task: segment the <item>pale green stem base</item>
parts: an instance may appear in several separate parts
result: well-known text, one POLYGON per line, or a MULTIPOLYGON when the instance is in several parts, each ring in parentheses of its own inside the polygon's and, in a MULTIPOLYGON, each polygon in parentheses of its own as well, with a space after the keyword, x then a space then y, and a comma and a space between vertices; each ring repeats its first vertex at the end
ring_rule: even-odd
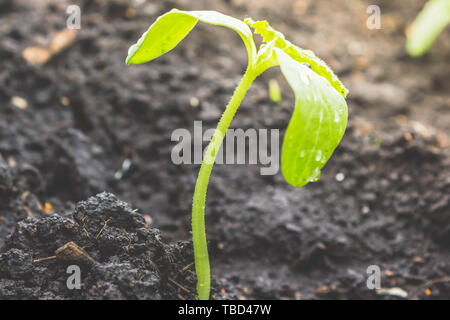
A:
POLYGON ((219 149, 226 134, 226 132, 241 102, 253 81, 256 77, 257 73, 247 70, 238 86, 235 90, 231 99, 222 115, 215 132, 207 148, 206 154, 201 166, 196 183, 193 200, 192 213, 192 230, 195 260, 195 265, 197 277, 197 298, 201 300, 208 300, 210 293, 210 269, 207 244, 205 226, 205 205, 207 189, 211 172, 219 149))

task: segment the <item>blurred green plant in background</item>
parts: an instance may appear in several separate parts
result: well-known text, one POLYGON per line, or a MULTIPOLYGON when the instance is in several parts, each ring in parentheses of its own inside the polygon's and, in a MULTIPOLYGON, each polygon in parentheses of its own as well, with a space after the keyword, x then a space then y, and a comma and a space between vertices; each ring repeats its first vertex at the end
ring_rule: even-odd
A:
POLYGON ((406 49, 409 55, 413 57, 419 57, 426 53, 439 35, 450 22, 450 0, 431 0, 427 2, 422 10, 416 18, 407 36, 406 49))

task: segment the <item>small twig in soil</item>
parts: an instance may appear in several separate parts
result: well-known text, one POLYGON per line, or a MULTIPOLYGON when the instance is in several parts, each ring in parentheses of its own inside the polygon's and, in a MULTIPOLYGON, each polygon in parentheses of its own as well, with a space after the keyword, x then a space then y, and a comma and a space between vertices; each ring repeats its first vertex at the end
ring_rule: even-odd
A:
POLYGON ((35 216, 35 215, 29 207, 25 206, 18 206, 17 208, 18 210, 22 210, 26 211, 27 215, 32 218, 36 217, 35 216))
POLYGON ((188 270, 192 265, 193 267, 194 262, 193 262, 189 264, 182 269, 182 272, 188 271, 188 270))
POLYGON ((450 277, 445 277, 441 278, 428 281, 425 284, 425 286, 431 286, 435 284, 440 283, 450 282, 450 277))
POLYGON ((177 294, 177 297, 181 300, 188 300, 186 298, 179 294, 177 294))
POLYGON ((35 259, 34 258, 33 263, 39 263, 51 260, 57 259, 57 256, 51 256, 49 257, 37 259, 35 259))
POLYGON ((129 242, 128 243, 126 247, 125 245, 125 249, 127 253, 129 251, 129 247, 130 247, 133 241, 132 236, 131 238, 125 229, 122 229, 122 233, 120 234, 122 234, 127 238, 129 242))
POLYGON ((83 224, 81 227, 82 229, 85 233, 89 240, 90 239, 91 239, 90 235, 86 228, 86 224, 89 222, 89 218, 88 220, 87 216, 85 216, 80 220, 84 223, 83 224))
POLYGON ((172 279, 170 277, 168 280, 179 288, 185 292, 190 294, 192 292, 190 291, 186 288, 172 279))
POLYGON ((107 219, 109 220, 104 221, 104 224, 101 229, 98 233, 95 238, 97 240, 100 236, 102 232, 103 232, 106 227, 109 221, 110 223, 111 219, 107 219))
MULTIPOLYGON (((185 297, 178 293, 175 295, 181 300, 187 300, 185 297)), ((175 289, 169 282, 168 286, 173 289, 175 289)))

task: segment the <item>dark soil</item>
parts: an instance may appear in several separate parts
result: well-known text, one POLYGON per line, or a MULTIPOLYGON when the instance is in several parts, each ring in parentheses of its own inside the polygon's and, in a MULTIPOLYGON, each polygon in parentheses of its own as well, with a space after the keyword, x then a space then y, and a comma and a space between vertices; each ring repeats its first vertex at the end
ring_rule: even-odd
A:
MULTIPOLYGON (((0 282, 0 297, 10 299, 68 299, 194 299, 193 293, 186 288, 192 288, 195 284, 194 274, 190 269, 193 251, 190 243, 182 242, 167 245, 162 242, 158 231, 147 226, 144 218, 127 204, 119 200, 112 194, 102 193, 77 204, 73 215, 51 215, 39 219, 27 218, 19 222, 14 233, 9 237, 0 254, 0 271, 2 275, 0 282), (77 265, 82 269, 82 290, 69 290, 66 284, 68 276, 66 270, 69 265, 77 265), (68 245, 72 250, 64 250, 68 245)), ((218 293, 214 289, 213 298, 235 298, 234 295, 218 293)), ((227 284, 221 283, 222 289, 227 284)))
MULTIPOLYGON (((255 165, 215 165, 209 189, 206 216, 213 277, 213 299, 276 299, 399 299, 388 295, 380 295, 366 287, 367 267, 376 264, 382 269, 382 288, 400 287, 408 293, 408 299, 450 299, 450 144, 449 29, 444 32, 426 56, 413 61, 404 53, 404 32, 425 1, 376 1, 382 12, 382 30, 368 30, 365 23, 367 6, 375 1, 328 1, 291 0, 275 2, 267 0, 249 1, 230 0, 145 2, 136 5, 124 0, 97 0, 75 1, 82 7, 82 26, 74 43, 42 65, 31 65, 21 56, 24 49, 34 46, 48 46, 52 37, 66 26, 66 8, 72 1, 0 1, 0 299, 192 299, 195 283, 190 234, 190 206, 199 165, 175 166, 170 160, 172 130, 179 128, 193 129, 193 120, 203 120, 205 126, 214 127, 243 70, 246 59, 239 37, 230 31, 200 24, 175 50, 147 65, 128 67, 123 63, 128 48, 157 16, 170 9, 213 9, 242 18, 267 19, 297 45, 311 49, 329 63, 349 89, 349 126, 343 140, 317 182, 298 190, 286 184, 281 175, 261 176, 255 165), (82 264, 82 290, 67 290, 67 264, 82 264), (32 261, 56 255, 55 251, 73 241, 86 255, 71 255, 40 262, 32 261), (15 97, 26 99, 26 108, 18 108, 15 97), (125 159, 132 167, 118 174, 125 159), (189 103, 193 96, 201 102, 195 109, 189 103)), ((284 132, 292 110, 293 95, 275 68, 255 81, 231 126, 243 128, 279 128, 284 132), (280 108, 268 99, 267 81, 273 77, 281 83, 284 100, 280 108)))

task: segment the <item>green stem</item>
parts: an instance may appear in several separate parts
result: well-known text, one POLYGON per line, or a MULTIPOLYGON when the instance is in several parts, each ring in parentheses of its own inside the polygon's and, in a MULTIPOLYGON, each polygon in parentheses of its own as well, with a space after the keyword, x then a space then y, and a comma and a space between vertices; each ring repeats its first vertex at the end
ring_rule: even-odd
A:
POLYGON ((222 116, 209 144, 198 175, 194 193, 192 211, 192 228, 195 263, 197 278, 197 298, 201 300, 205 300, 209 299, 210 291, 210 269, 207 244, 205 226, 205 205, 207 189, 211 172, 219 149, 226 134, 226 132, 240 104, 246 93, 257 74, 248 68, 235 91, 222 116))

